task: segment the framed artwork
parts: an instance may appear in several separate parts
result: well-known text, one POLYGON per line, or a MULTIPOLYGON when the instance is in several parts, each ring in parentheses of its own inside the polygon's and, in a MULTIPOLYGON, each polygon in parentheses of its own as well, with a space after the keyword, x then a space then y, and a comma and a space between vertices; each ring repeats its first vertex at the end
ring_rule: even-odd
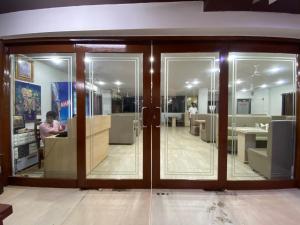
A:
POLYGON ((33 82, 33 62, 26 59, 21 58, 17 58, 16 63, 16 79, 19 80, 30 82, 33 82))
POLYGON ((60 121, 64 124, 66 124, 68 119, 72 117, 76 114, 76 84, 73 82, 53 82, 51 85, 51 91, 52 107, 52 111, 56 112, 58 116, 60 121))
POLYGON ((15 115, 18 115, 23 116, 25 121, 28 122, 34 121, 36 119, 36 115, 41 115, 41 86, 23 82, 17 81, 15 81, 15 115))

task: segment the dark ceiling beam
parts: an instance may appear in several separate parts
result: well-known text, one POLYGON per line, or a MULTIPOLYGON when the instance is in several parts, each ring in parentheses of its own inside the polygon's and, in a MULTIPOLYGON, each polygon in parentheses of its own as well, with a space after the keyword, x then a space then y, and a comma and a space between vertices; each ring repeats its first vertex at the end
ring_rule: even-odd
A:
MULTIPOLYGON (((71 6, 90 5, 94 5, 115 4, 139 3, 160 2, 170 2, 187 1, 191 1, 189 0, 0 0, 0 14, 25 10, 40 9, 46 8, 61 7, 71 6)), ((202 1, 204 0, 200 0, 198 1, 202 1)))
POLYGON ((214 0, 205 0, 204 7, 204 11, 255 11, 268 12, 272 12, 291 13, 300 14, 300 0, 278 0, 271 4, 269 4, 269 0, 214 0))

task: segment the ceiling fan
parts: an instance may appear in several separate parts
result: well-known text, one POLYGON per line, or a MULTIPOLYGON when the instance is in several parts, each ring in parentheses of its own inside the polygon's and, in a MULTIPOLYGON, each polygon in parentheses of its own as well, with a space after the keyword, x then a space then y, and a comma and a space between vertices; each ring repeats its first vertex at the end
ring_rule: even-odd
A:
POLYGON ((254 71, 252 75, 250 76, 253 77, 257 77, 261 76, 261 74, 258 70, 258 66, 260 65, 254 65, 254 71))

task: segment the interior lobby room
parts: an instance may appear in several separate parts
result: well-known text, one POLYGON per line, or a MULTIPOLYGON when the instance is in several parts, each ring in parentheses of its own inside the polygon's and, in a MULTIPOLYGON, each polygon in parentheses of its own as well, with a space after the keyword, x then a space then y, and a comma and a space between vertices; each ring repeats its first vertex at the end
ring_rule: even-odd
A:
POLYGON ((49 1, 24 0, 21 4, 14 0, 0 2, 0 188, 0 225, 66 225, 70 224, 141 225, 208 225, 233 224, 237 225, 298 224, 300 217, 300 137, 299 133, 300 75, 300 2, 296 0, 249 0, 243 2, 228 0, 228 5, 219 0, 173 1, 77 0, 49 1))

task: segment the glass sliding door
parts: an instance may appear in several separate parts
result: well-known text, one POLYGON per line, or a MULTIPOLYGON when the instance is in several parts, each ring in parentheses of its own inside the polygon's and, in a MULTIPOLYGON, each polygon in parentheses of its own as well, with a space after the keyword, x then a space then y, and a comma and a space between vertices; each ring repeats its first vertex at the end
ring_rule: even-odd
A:
POLYGON ((228 180, 286 180, 293 179, 294 175, 295 145, 295 125, 296 120, 295 116, 296 102, 296 55, 291 54, 251 53, 233 52, 229 54, 228 64, 229 62, 228 109, 228 157, 227 174, 228 180))
POLYGON ((161 98, 160 155, 160 180, 217 180, 218 176, 218 156, 217 133, 217 126, 219 102, 219 53, 161 53, 161 98))
POLYGON ((11 105, 12 157, 13 175, 19 177, 77 179, 77 138, 76 125, 77 121, 76 116, 76 94, 75 85, 76 81, 75 64, 75 54, 15 54, 10 56, 11 62, 11 105))
POLYGON ((85 62, 86 110, 86 175, 87 179, 113 179, 117 180, 124 179, 132 179, 139 180, 143 179, 143 85, 143 53, 86 53, 85 58, 85 62))

